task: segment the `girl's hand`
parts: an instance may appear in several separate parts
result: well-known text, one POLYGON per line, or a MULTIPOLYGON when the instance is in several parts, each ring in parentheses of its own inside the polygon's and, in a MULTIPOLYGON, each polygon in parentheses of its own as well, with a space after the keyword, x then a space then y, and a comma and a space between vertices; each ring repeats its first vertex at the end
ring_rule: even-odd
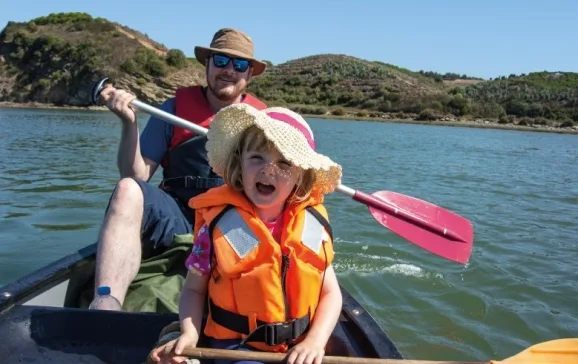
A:
POLYGON ((192 335, 182 334, 176 339, 174 339, 156 348, 152 351, 150 356, 152 360, 160 364, 174 364, 187 363, 187 357, 181 356, 180 355, 186 346, 196 346, 196 340, 192 335), (165 354, 165 349, 170 348, 169 354, 165 354))
POLYGON ((320 345, 310 340, 305 339, 305 340, 298 344, 288 351, 286 358, 287 358, 286 363, 289 364, 321 364, 323 357, 325 353, 325 349, 323 345, 320 345))

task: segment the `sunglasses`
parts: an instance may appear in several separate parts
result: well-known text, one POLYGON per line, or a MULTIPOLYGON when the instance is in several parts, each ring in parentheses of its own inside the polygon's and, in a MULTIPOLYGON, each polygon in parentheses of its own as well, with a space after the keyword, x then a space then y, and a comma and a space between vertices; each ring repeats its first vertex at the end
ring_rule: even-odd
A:
POLYGON ((246 72, 249 67, 251 63, 249 60, 238 58, 232 58, 228 56, 220 54, 214 54, 212 57, 213 61, 213 65, 218 68, 225 68, 232 60, 234 70, 241 73, 246 72))

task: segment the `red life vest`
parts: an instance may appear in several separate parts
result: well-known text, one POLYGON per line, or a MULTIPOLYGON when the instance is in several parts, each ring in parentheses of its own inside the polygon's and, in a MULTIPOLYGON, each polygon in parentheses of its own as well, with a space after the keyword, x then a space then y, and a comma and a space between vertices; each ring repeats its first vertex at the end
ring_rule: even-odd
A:
MULTIPOLYGON (((209 165, 205 145, 207 140, 206 135, 200 135, 178 126, 174 126, 173 133, 169 144, 168 151, 162 161, 163 177, 160 187, 179 199, 185 207, 190 198, 211 188, 222 185, 222 179, 213 172, 209 165)), ((175 115, 192 123, 208 128, 215 114, 211 109, 200 85, 177 89, 175 99, 175 115)), ((263 102, 250 95, 244 95, 242 102, 261 110, 267 107, 263 102)))
MULTIPOLYGON (((181 118, 196 124, 205 128, 209 127, 210 122, 216 114, 211 109, 204 94, 201 86, 191 86, 177 89, 175 97, 175 115, 181 118)), ((174 126, 173 133, 169 145, 169 151, 195 135, 193 132, 178 126, 174 126)), ((266 104, 249 94, 245 94, 241 102, 251 105, 259 110, 267 108, 266 104)), ((166 161, 164 159, 163 168, 166 161)))

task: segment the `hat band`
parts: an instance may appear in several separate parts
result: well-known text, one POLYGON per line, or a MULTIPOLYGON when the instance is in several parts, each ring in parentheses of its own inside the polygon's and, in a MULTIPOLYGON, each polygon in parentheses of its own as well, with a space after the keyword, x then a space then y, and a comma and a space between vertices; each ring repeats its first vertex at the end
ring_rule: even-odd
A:
POLYGON ((315 150, 315 143, 311 134, 309 130, 295 119, 290 116, 286 114, 275 112, 269 112, 266 114, 270 117, 288 124, 300 131, 303 135, 312 149, 315 150))

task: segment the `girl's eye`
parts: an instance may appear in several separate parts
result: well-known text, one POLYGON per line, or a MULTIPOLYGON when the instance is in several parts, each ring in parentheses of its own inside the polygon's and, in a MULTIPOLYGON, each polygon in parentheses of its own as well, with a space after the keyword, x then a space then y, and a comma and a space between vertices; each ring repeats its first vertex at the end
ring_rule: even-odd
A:
POLYGON ((292 167, 292 165, 289 161, 283 160, 282 159, 279 163, 287 167, 292 167))

